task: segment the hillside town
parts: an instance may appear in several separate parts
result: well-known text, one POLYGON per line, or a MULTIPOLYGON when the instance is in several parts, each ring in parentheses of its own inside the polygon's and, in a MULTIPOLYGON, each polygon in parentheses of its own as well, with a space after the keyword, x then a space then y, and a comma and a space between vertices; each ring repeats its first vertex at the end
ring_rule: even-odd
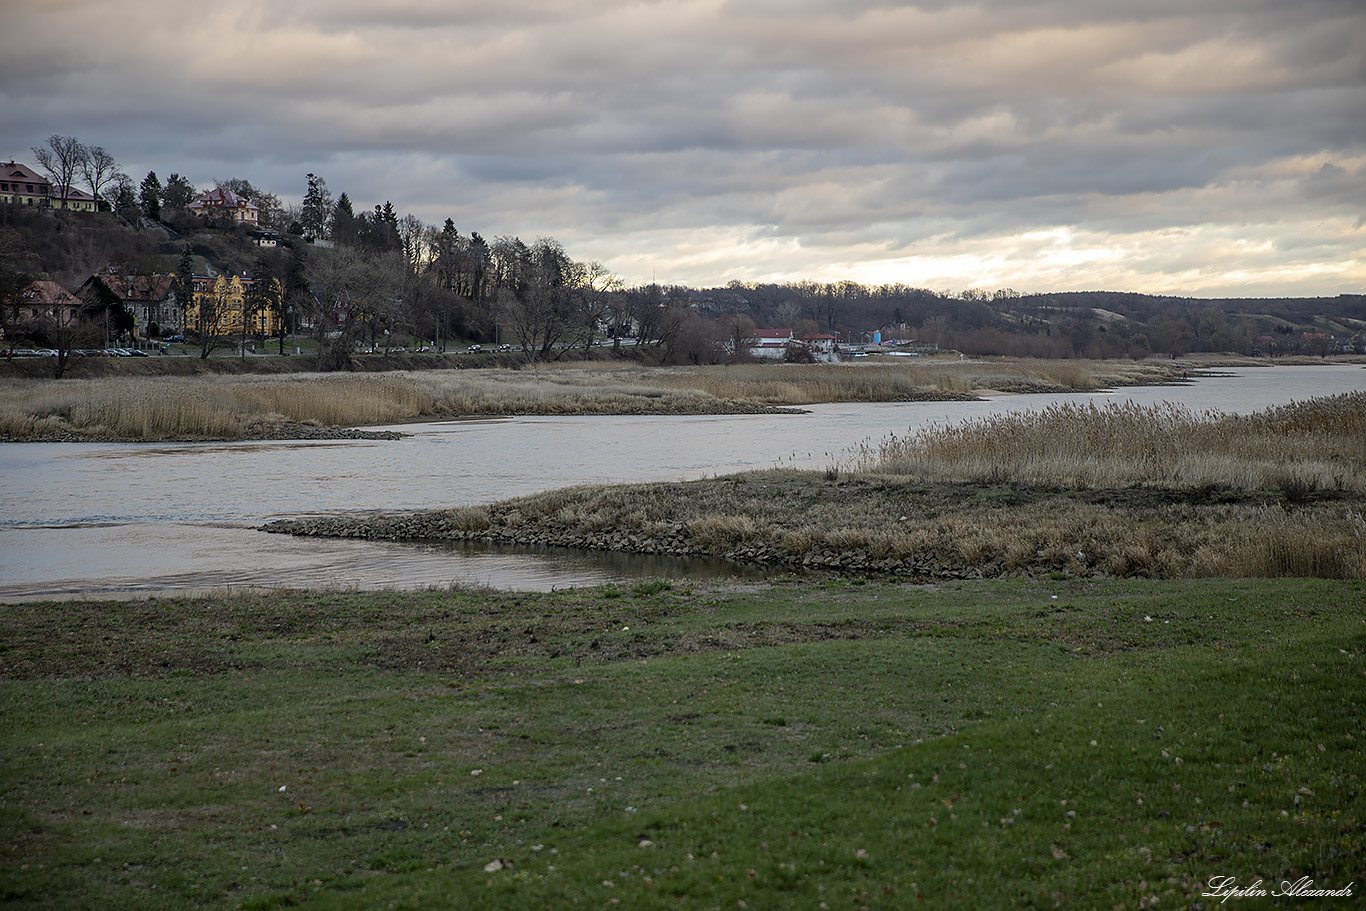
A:
POLYGON ((602 263, 575 261, 554 238, 484 237, 397 213, 389 202, 358 210, 345 191, 334 197, 321 175, 307 174, 301 203, 293 204, 238 177, 201 189, 176 172, 164 183, 152 171, 136 186, 108 152, 57 135, 35 151, 37 166, 14 160, 0 164, 0 350, 5 358, 51 357, 58 377, 73 357, 92 356, 307 354, 321 370, 352 369, 352 359, 374 353, 518 352, 529 361, 555 361, 603 348, 662 364, 705 364, 744 360, 812 363, 868 356, 954 351, 970 356, 1133 359, 1223 351, 1250 356, 1329 355, 1366 351, 1366 297, 1203 300, 1125 292, 1027 294, 1009 289, 948 292, 897 285, 867 286, 852 282, 729 282, 709 289, 657 284, 628 287, 602 263))

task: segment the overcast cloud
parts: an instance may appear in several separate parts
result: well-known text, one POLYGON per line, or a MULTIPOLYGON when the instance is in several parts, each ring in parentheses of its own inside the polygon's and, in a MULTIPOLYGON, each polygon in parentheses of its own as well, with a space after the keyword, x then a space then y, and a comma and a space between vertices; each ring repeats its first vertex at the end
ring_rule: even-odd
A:
POLYGON ((221 0, 212 4, 165 0, 7 0, 0 45, 0 157, 34 163, 31 149, 56 132, 107 148, 133 177, 180 172, 201 188, 235 176, 297 202, 311 170, 362 209, 386 201, 433 224, 452 218, 462 233, 556 237, 576 259, 601 261, 628 281, 714 285, 733 279, 898 282, 941 290, 1011 287, 1024 291, 1103 289, 1187 294, 1322 295, 1366 291, 1366 13, 1359 0, 986 0, 977 4, 880 0, 402 0, 221 0))

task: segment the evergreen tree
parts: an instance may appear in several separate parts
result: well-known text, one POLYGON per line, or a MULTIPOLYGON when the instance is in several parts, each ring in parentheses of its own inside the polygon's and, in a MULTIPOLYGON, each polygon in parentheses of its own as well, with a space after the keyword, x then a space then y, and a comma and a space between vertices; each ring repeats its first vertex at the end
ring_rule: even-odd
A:
POLYGON ((354 246, 358 238, 358 225, 348 193, 342 192, 338 198, 332 214, 332 239, 336 244, 348 246, 354 246))
POLYGON ((302 212, 302 220, 306 235, 313 239, 327 239, 332 205, 332 199, 324 178, 310 173, 307 174, 308 188, 303 201, 302 212))
POLYGON ((159 179, 154 171, 149 171, 140 186, 139 200, 143 213, 148 217, 154 219, 160 219, 162 186, 159 179))
POLYGON ((193 255, 190 248, 186 247, 182 253, 177 266, 174 282, 174 289, 177 303, 181 311, 181 322, 182 330, 190 328, 185 325, 186 311, 193 301, 193 255))
POLYGON ((197 191, 193 184, 177 173, 172 173, 168 179, 162 192, 161 198, 163 207, 169 209, 179 209, 184 208, 194 201, 197 195, 197 191))

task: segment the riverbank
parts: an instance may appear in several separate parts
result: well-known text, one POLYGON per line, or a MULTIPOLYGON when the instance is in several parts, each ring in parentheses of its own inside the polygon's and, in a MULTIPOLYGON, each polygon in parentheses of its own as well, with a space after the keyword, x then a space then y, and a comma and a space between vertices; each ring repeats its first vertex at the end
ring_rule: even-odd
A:
POLYGON ((338 430, 480 416, 543 415, 706 415, 779 413, 828 402, 966 401, 991 393, 1058 392, 1189 382, 1199 367, 1177 362, 969 360, 943 357, 818 365, 749 364, 715 367, 644 367, 596 360, 533 368, 442 369, 358 374, 119 376, 74 380, 0 379, 0 441, 177 441, 314 438, 320 427, 338 430))
POLYGON ((1105 489, 1073 490, 1002 483, 921 483, 879 478, 838 478, 817 472, 771 471, 683 483, 571 488, 485 506, 394 516, 330 516, 277 521, 264 526, 263 531, 303 536, 418 541, 469 541, 684 557, 711 556, 748 564, 933 581, 993 578, 1166 578, 1307 576, 1366 579, 1366 496, 1336 492, 1105 489))
POLYGON ((678 483, 573 487, 487 505, 394 516, 329 516, 273 522, 262 530, 302 536, 425 541, 470 541, 677 556, 715 556, 743 563, 939 580, 1008 577, 1366 577, 1366 392, 1298 402, 1250 415, 1195 415, 1173 406, 1058 406, 1040 413, 1007 414, 963 425, 929 427, 906 439, 891 437, 847 465, 832 465, 825 472, 767 471, 678 483))
POLYGON ((284 591, 202 597, 9 605, 0 616, 0 698, 6 706, 0 786, 8 845, 0 860, 8 908, 87 908, 453 908, 514 909, 610 904, 652 911, 682 907, 984 907, 1195 907, 1214 877, 1359 890, 1364 835, 1358 809, 1366 778, 1358 695, 1366 646, 1361 583, 1301 579, 962 583, 838 582, 708 586, 652 582, 541 594, 473 590, 340 593, 284 591))

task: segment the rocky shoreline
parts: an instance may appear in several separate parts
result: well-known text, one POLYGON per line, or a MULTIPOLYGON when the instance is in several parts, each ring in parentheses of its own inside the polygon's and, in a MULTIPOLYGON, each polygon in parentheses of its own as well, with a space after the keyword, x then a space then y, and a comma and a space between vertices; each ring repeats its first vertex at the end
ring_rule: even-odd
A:
POLYGON ((924 582, 985 579, 1182 578, 1307 574, 1335 578, 1364 578, 1358 525, 1352 524, 1366 497, 1349 492, 1156 487, 1084 488, 982 481, 935 482, 823 472, 775 469, 685 482, 570 487, 490 504, 409 513, 317 515, 270 522, 259 530, 296 536, 422 543, 464 542, 679 558, 718 558, 753 567, 924 582), (1294 565, 1285 562, 1285 553, 1302 553, 1294 565))
MULTIPOLYGON (((461 542, 559 548, 685 558, 694 557, 721 558, 741 564, 846 574, 894 576, 922 581, 939 581, 996 578, 1029 578, 1068 568, 1041 559, 1037 565, 1006 567, 1002 560, 973 565, 956 554, 932 550, 903 557, 875 556, 862 549, 819 546, 796 554, 774 543, 750 541, 722 550, 704 545, 691 534, 686 523, 674 523, 652 534, 633 529, 613 528, 588 532, 551 522, 516 525, 485 523, 482 514, 472 523, 470 510, 450 510, 398 516, 337 516, 278 520, 261 527, 260 531, 297 536, 419 542, 461 542)), ((1105 575, 1094 566, 1086 575, 1105 575)))

